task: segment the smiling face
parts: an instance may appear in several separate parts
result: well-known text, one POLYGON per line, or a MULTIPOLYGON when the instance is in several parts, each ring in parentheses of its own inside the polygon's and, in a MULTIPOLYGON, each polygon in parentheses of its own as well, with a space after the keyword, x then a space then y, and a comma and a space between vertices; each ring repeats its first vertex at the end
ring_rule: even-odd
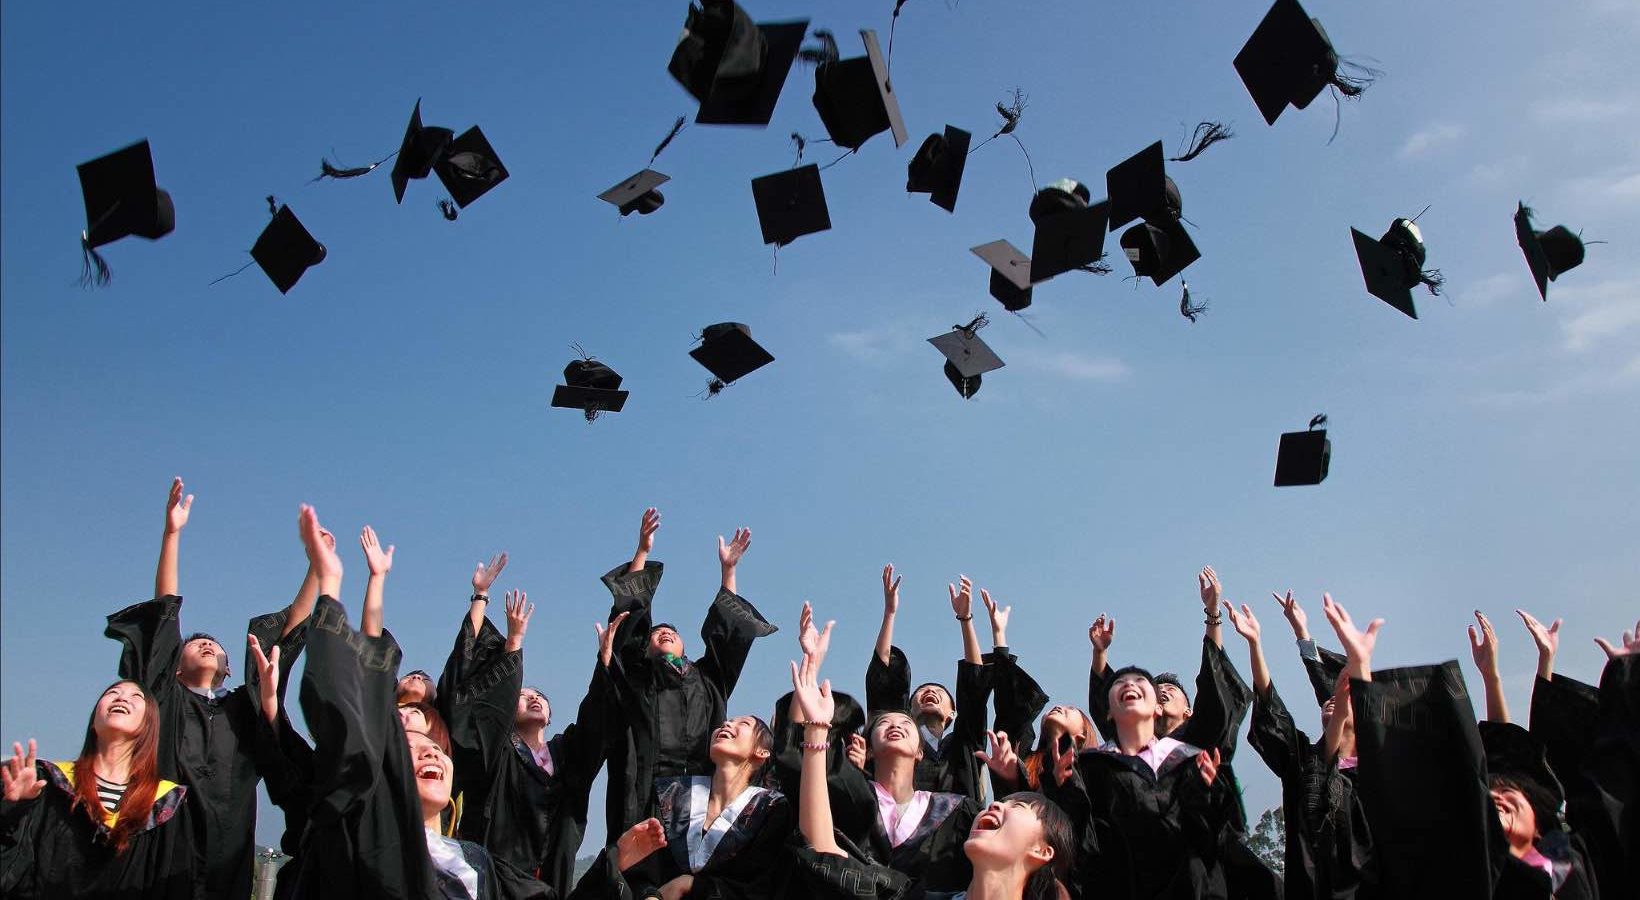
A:
POLYGON ((112 739, 136 739, 141 733, 148 711, 148 698, 141 688, 133 682, 119 682, 107 689, 99 699, 93 715, 93 728, 99 738, 105 741, 112 739))
POLYGON ((423 733, 415 731, 407 731, 406 736, 409 746, 411 762, 424 819, 431 819, 438 816, 450 803, 454 768, 453 763, 436 742, 423 733))
POLYGON ((1176 728, 1190 717, 1192 713, 1187 695, 1178 685, 1163 681, 1154 685, 1157 695, 1158 715, 1159 721, 1157 730, 1159 734, 1165 734, 1176 728))
POLYGON ((1120 675, 1109 688, 1108 699, 1113 719, 1119 721, 1136 721, 1157 716, 1159 708, 1155 687, 1149 679, 1136 671, 1120 675))
POLYGON ((406 704, 398 706, 398 713, 405 733, 419 733, 424 734, 428 731, 429 723, 422 709, 417 704, 406 704))
POLYGON ((1090 720, 1081 710, 1074 706, 1053 706, 1044 717, 1042 730, 1044 747, 1062 736, 1069 736, 1077 749, 1090 745, 1095 739, 1096 733, 1090 720))
POLYGON ((403 704, 425 702, 431 703, 436 701, 437 692, 434 684, 428 675, 419 671, 415 671, 408 674, 400 679, 397 684, 396 694, 398 703, 403 704))
POLYGON ((955 716, 954 704, 950 693, 941 685, 930 683, 918 686, 911 696, 911 705, 918 718, 936 718, 948 722, 955 716))
POLYGON ((678 657, 684 657, 684 645, 677 631, 670 626, 662 625, 652 630, 649 637, 648 652, 651 656, 661 656, 668 654, 678 657))
POLYGON ((1534 809, 1524 793, 1517 788, 1496 783, 1492 789, 1490 795, 1504 833, 1514 855, 1519 856, 1527 850, 1538 837, 1539 832, 1534 809))
POLYGON ((195 636, 184 644, 179 658, 177 674, 189 683, 203 683, 207 675, 213 687, 221 686, 228 674, 228 659, 222 646, 215 640, 206 636, 195 636))
POLYGON ((742 716, 727 720, 712 732, 709 753, 711 759, 715 764, 734 763, 747 763, 760 764, 769 758, 772 752, 772 736, 755 716, 742 716))
POLYGON ((876 760, 894 756, 906 757, 915 760, 923 757, 922 740, 915 722, 905 713, 891 712, 879 714, 872 722, 867 736, 869 755, 876 760))
POLYGON ((975 820, 963 848, 976 871, 999 870, 1022 864, 1026 871, 1033 871, 1051 862, 1057 854, 1048 839, 1044 825, 1036 809, 1018 794, 1004 800, 991 803, 975 820))
POLYGON ((525 688, 520 691, 515 716, 515 726, 520 729, 531 728, 539 729, 547 727, 550 722, 551 706, 546 697, 534 688, 525 688))

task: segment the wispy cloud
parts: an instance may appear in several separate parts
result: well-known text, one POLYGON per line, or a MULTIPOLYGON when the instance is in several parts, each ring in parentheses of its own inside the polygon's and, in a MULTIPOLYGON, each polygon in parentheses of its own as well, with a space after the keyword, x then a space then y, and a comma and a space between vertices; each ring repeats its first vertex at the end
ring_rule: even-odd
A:
POLYGON ((1562 96, 1551 100, 1541 100, 1533 103, 1530 108, 1532 118, 1542 124, 1580 124, 1601 123, 1628 117, 1634 113, 1635 104, 1631 98, 1623 98, 1562 96))
POLYGON ((903 329, 891 326, 880 326, 872 328, 831 334, 826 337, 832 345, 847 355, 857 360, 868 361, 878 361, 886 359, 891 355, 891 349, 900 343, 903 329))
POLYGON ((1567 191, 1578 205, 1589 206, 1603 206, 1615 203, 1629 206, 1640 201, 1640 171, 1625 168, 1571 179, 1567 182, 1567 191))
POLYGON ((1640 327, 1640 277, 1612 279, 1588 285, 1556 285, 1549 298, 1557 306, 1567 310, 1561 321, 1566 349, 1581 353, 1610 338, 1640 327))
POLYGON ((1471 167, 1467 175, 1468 181, 1476 185, 1490 186, 1506 182, 1515 181, 1527 171, 1530 160, 1523 154, 1499 159, 1480 162, 1471 167))
POLYGON ((1518 272, 1500 272, 1463 285, 1454 294, 1454 300, 1460 307, 1479 308, 1488 306, 1521 293, 1523 286, 1529 283, 1530 277, 1524 261, 1518 272))
POLYGON ((1406 160, 1424 156, 1436 150, 1459 142, 1465 134, 1464 126, 1454 123, 1438 123, 1412 134, 1404 143, 1398 154, 1399 159, 1406 160))
POLYGON ((1064 378, 1083 381, 1112 382, 1124 380, 1131 375, 1131 369, 1122 361, 1116 357, 1088 356, 1067 352, 1030 357, 1021 363, 1022 367, 1045 372, 1064 378))

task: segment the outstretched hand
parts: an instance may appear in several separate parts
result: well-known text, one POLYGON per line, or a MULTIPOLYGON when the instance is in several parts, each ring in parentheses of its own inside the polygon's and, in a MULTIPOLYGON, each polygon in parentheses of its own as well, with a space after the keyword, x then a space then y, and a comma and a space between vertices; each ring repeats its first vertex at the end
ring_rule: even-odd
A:
POLYGON ((1615 646, 1603 638, 1596 636, 1595 641, 1607 655, 1608 659, 1614 659, 1620 656, 1635 654, 1640 654, 1640 621, 1637 621, 1634 630, 1622 632, 1620 645, 1615 646))
POLYGON ((722 536, 718 536, 720 566, 724 569, 731 569, 735 568, 751 544, 751 532, 749 528, 737 528, 731 540, 726 543, 722 536))
POLYGON ((616 840, 616 863, 619 870, 624 871, 633 867, 655 852, 668 846, 665 831, 658 819, 650 818, 631 827, 616 840))
POLYGON ((1272 592, 1272 595, 1282 607, 1284 615, 1290 625, 1297 640, 1310 640, 1311 636, 1307 624, 1307 617, 1305 612, 1290 590, 1283 595, 1272 592))
POLYGON ((474 595, 487 595, 491 587, 508 562, 508 554, 504 551, 494 555, 487 564, 481 561, 476 564, 472 580, 472 587, 474 595))
POLYGON ((303 543, 313 572, 318 577, 320 593, 337 599, 343 572, 343 566, 332 541, 326 541, 314 507, 302 503, 299 521, 303 543))
POLYGON ((661 524, 661 517, 657 508, 652 507, 646 509, 642 515, 637 546, 637 552, 646 556, 653 550, 655 535, 661 524))
POLYGON ((811 604, 805 600, 800 616, 799 637, 800 648, 806 660, 812 659, 814 669, 819 670, 829 650, 829 644, 835 621, 828 621, 823 630, 816 630, 811 604))
POLYGON ((1198 770, 1204 784, 1211 787, 1214 783, 1222 763, 1222 757, 1218 748, 1213 748, 1209 750, 1204 750, 1197 754, 1198 770))
POLYGON ((1107 653, 1114 639, 1115 622, 1113 618, 1101 613, 1089 627, 1088 632, 1089 641, 1095 651, 1102 654, 1107 653))
POLYGON ((1258 644, 1261 639, 1261 626, 1250 607, 1246 604, 1242 604, 1239 613, 1233 604, 1227 604, 1226 609, 1231 622, 1236 631, 1251 644, 1258 644))
POLYGON ((1056 740, 1048 743, 1048 752, 1054 780, 1057 785, 1062 786, 1071 779, 1075 769, 1075 763, 1078 751, 1075 747, 1068 749, 1061 749, 1060 742, 1056 740))
POLYGON ((534 604, 528 602, 526 592, 519 590, 509 592, 504 596, 505 612, 508 628, 506 645, 509 651, 520 649, 529 621, 534 611, 534 604))
POLYGON ((805 654, 802 664, 792 662, 791 667, 793 682, 794 702, 802 722, 820 725, 827 725, 832 722, 835 712, 835 701, 829 679, 822 682, 819 678, 819 668, 812 656, 805 654))
POLYGON ((258 678, 259 696, 263 713, 270 723, 276 720, 278 711, 279 665, 281 648, 276 644, 269 653, 264 653, 258 640, 254 635, 247 635, 249 651, 252 657, 258 678))
POLYGON ((986 736, 990 751, 978 750, 974 751, 975 757, 981 760, 995 774, 1013 781, 1019 778, 1018 770, 1019 760, 1007 734, 999 731, 987 731, 986 736))
POLYGON ((1206 612, 1209 616, 1214 615, 1218 610, 1222 600, 1222 588, 1216 574, 1210 565, 1199 572, 1198 579, 1200 597, 1206 612))
POLYGON ((178 534, 188 522, 194 495, 190 494, 184 495, 184 486, 181 477, 175 477, 171 486, 167 502, 165 534, 178 534))
POLYGON ((1477 668, 1484 677, 1496 678, 1499 674, 1498 651, 1498 642, 1493 626, 1481 611, 1475 609, 1474 614, 1478 624, 1468 626, 1467 630, 1473 658, 1477 668))
POLYGON ((998 646, 1006 643, 1005 634, 1011 613, 1011 606, 1000 607, 991 597, 986 589, 981 589, 981 600, 987 610, 990 619, 993 636, 998 646))
POLYGON ((630 614, 630 610, 619 613, 605 625, 595 622, 594 627, 598 638, 600 663, 606 668, 610 665, 613 657, 614 642, 617 631, 630 614))
POLYGON ((893 564, 891 563, 884 567, 882 577, 884 600, 884 614, 890 616, 896 614, 899 600, 899 589, 902 577, 896 575, 893 564))
POLYGON ((1530 614, 1521 609, 1517 609, 1516 614, 1520 616, 1538 649, 1540 656, 1546 655, 1552 659, 1558 651, 1559 632, 1563 621, 1557 617, 1547 628, 1538 620, 1530 614))
POLYGON ((19 802, 32 800, 38 797, 44 789, 45 781, 39 778, 36 766, 36 740, 29 739, 26 755, 21 744, 13 743, 14 755, 0 767, 0 782, 3 782, 3 798, 9 802, 19 802))
POLYGON ((1324 613, 1346 651, 1348 669, 1350 676, 1364 681, 1370 680, 1371 658, 1379 631, 1385 622, 1382 618, 1372 620, 1364 631, 1357 628, 1347 611, 1341 605, 1334 603, 1329 594, 1323 594, 1324 613))
POLYGON ((375 576, 382 576, 388 573, 392 567, 394 546, 390 544, 384 551, 376 534, 371 526, 367 525, 362 530, 360 536, 360 543, 365 555, 370 575, 375 576))
POLYGON ((959 584, 948 584, 948 591, 954 614, 960 619, 970 618, 972 614, 972 583, 966 575, 959 575, 959 584))

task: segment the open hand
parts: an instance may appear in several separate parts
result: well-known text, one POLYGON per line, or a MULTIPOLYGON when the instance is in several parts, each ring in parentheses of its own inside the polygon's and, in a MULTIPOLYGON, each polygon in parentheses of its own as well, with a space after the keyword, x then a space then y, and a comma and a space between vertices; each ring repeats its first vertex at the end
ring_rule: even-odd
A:
POLYGON ((828 621, 823 630, 816 630, 811 604, 805 600, 800 616, 799 639, 800 647, 806 659, 812 659, 814 668, 818 671, 829 649, 829 642, 835 621, 828 621))
POLYGON ((614 643, 617 630, 630 614, 630 610, 619 613, 605 625, 595 622, 594 627, 597 634, 599 646, 599 658, 602 665, 607 668, 612 662, 614 643))
POLYGON ((1329 594, 1323 594, 1323 610, 1345 649, 1351 676, 1364 679, 1370 677, 1371 657, 1379 631, 1384 623, 1382 618, 1372 620, 1364 632, 1357 628, 1347 611, 1340 605, 1333 602, 1329 594))
POLYGON ((1640 621, 1637 621, 1634 630, 1630 631, 1626 630, 1622 633, 1620 646, 1615 646, 1603 638, 1597 637, 1594 640, 1606 654, 1609 659, 1632 654, 1640 654, 1640 621))
POLYGON ((276 720, 278 699, 280 647, 276 644, 269 653, 264 653, 258 640, 254 635, 247 635, 249 649, 258 677, 259 695, 263 712, 270 722, 276 720))
POLYGON ((731 540, 727 544, 722 536, 718 536, 720 566, 724 569, 732 569, 736 567, 746 551, 749 547, 751 540, 751 531, 747 528, 737 528, 731 540))
POLYGON ((1003 638, 1011 613, 1011 606, 1001 607, 992 599, 987 590, 982 589, 980 593, 982 602, 986 608, 991 622, 991 626, 994 636, 998 636, 998 643, 1006 643, 1003 638))
POLYGON ((1017 754, 1005 732, 987 731, 986 735, 990 751, 978 750, 974 751, 974 755, 996 774, 1012 781, 1019 778, 1018 768, 1019 762, 1017 754))
POLYGON ((504 596, 505 612, 508 628, 508 644, 520 645, 527 630, 529 620, 534 613, 534 603, 528 603, 526 591, 510 591, 504 596))
POLYGON ((895 574, 893 563, 884 566, 882 577, 883 581, 884 609, 885 615, 894 615, 897 611, 899 599, 899 589, 901 578, 895 574))
POLYGON ((1211 566, 1207 566, 1199 573, 1198 578, 1200 596, 1206 612, 1210 617, 1218 611, 1222 598, 1222 589, 1217 576, 1211 566))
POLYGON ((194 495, 183 495, 184 486, 181 477, 175 477, 171 486, 167 503, 165 533, 170 534, 179 533, 188 522, 194 495))
POLYGON ((661 516, 656 508, 651 507, 646 509, 642 515, 638 540, 638 553, 646 556, 653 550, 655 535, 661 524, 661 516))
POLYGON ((1109 617, 1105 614, 1100 614, 1089 627, 1088 636, 1090 643, 1097 652, 1107 653, 1114 639, 1115 622, 1113 617, 1109 617))
POLYGON ((1261 637, 1261 626, 1253 612, 1247 604, 1242 604, 1239 613, 1233 604, 1227 604, 1226 609, 1232 624, 1236 631, 1251 644, 1259 644, 1261 637))
POLYGON ((392 566, 394 546, 390 544, 384 551, 372 527, 367 524, 362 530, 360 536, 361 546, 365 554, 369 571, 372 576, 381 576, 387 574, 392 566))
POLYGON ((849 762, 859 769, 863 771, 866 765, 868 745, 864 737, 858 734, 848 734, 846 744, 846 754, 849 762))
POLYGON ((472 588, 475 595, 487 595, 491 587, 508 562, 508 555, 505 551, 494 555, 487 564, 482 561, 476 564, 472 580, 472 588))
POLYGON ((658 819, 650 818, 642 822, 635 824, 619 837, 616 843, 616 863, 619 870, 624 871, 633 867, 658 850, 667 847, 668 843, 664 829, 658 819))
POLYGON ((959 575, 959 584, 948 584, 948 590, 953 611, 959 619, 972 616, 972 582, 964 575, 959 575))
POLYGON ((1272 595, 1283 608, 1283 613, 1292 628, 1295 638, 1299 640, 1310 640, 1310 633, 1307 626, 1307 615, 1289 589, 1284 596, 1272 592, 1272 595))
POLYGON ((44 789, 45 781, 39 778, 36 766, 36 741, 30 738, 25 756, 22 745, 14 743, 14 756, 0 767, 0 782, 3 782, 3 798, 9 802, 20 802, 36 799, 44 789))
POLYGON ((1475 664, 1483 676, 1497 677, 1499 673, 1497 651, 1498 645, 1495 631, 1486 616, 1477 609, 1474 614, 1479 626, 1473 625, 1468 626, 1467 631, 1475 664))
POLYGON ((1198 766, 1198 770, 1204 784, 1211 787, 1214 783, 1222 763, 1221 752, 1216 748, 1199 752, 1196 758, 1198 766))

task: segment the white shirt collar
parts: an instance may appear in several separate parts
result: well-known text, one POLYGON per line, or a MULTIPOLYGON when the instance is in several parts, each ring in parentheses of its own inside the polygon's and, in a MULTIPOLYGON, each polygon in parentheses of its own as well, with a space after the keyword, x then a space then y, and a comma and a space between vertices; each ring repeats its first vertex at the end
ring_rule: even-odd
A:
POLYGON ((468 897, 476 900, 478 893, 478 873, 467 861, 458 841, 440 835, 433 829, 425 828, 428 849, 433 865, 440 871, 458 880, 466 889, 468 897))
POLYGON ((687 837, 688 858, 691 873, 698 873, 704 868, 722 839, 748 804, 767 789, 750 785, 730 802, 712 823, 705 822, 710 797, 711 777, 693 776, 690 780, 690 816, 687 837))

